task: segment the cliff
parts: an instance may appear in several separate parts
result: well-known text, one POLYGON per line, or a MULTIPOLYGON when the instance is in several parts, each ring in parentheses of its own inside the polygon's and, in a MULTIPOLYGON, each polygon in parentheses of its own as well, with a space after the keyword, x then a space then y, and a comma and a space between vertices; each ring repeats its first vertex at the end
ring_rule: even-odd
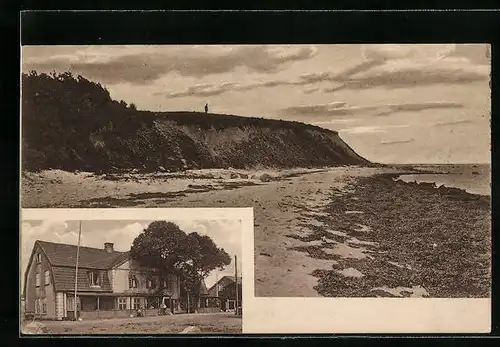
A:
POLYGON ((266 167, 285 168, 364 164, 370 163, 357 154, 333 131, 297 122, 193 112, 160 112, 138 111, 133 104, 112 100, 105 88, 80 76, 76 78, 68 73, 53 76, 33 73, 23 75, 22 92, 22 164, 24 170, 33 171, 50 168, 67 170, 108 171, 123 169, 137 169, 146 171, 163 170, 180 170, 190 168, 243 168, 266 167))

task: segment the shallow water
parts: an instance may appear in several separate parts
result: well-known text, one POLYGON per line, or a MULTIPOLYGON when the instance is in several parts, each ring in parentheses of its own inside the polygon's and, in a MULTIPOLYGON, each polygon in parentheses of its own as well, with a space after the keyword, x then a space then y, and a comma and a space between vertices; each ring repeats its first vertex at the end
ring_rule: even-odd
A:
POLYGON ((438 188, 441 185, 463 189, 472 194, 487 195, 491 195, 491 166, 483 164, 461 164, 459 165, 429 165, 415 166, 419 169, 436 171, 444 173, 428 174, 418 174, 402 175, 397 178, 405 182, 419 182, 435 183, 438 188))

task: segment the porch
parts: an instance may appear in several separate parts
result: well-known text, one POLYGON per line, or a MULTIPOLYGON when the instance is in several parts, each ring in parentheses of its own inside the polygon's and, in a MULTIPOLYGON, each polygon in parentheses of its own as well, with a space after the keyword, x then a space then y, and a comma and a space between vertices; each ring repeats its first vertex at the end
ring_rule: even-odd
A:
MULTIPOLYGON (((84 320, 95 319, 118 318, 136 316, 137 310, 140 308, 144 316, 154 316, 166 314, 172 314, 181 312, 179 305, 179 300, 174 298, 155 295, 144 295, 118 294, 114 293, 104 294, 85 293, 77 296, 77 318, 81 318, 84 320), (165 304, 166 310, 161 307, 165 304)), ((65 308, 64 310, 65 314, 61 319, 71 320, 75 320, 74 308, 75 298, 70 293, 66 293, 64 302, 65 308)))

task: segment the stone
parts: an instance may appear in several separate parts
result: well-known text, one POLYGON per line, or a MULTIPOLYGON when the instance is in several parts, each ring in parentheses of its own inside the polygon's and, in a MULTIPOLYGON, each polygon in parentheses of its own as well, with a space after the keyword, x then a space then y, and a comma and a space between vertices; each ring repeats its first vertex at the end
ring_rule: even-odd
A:
POLYGON ((39 322, 33 321, 24 326, 22 330, 23 333, 26 334, 43 334, 48 332, 46 326, 39 322))
POLYGON ((201 333, 201 329, 199 327, 195 326, 188 326, 179 333, 180 334, 197 334, 201 333))
POLYGON ((259 181, 265 182, 269 182, 273 180, 273 177, 270 175, 266 173, 265 173, 261 175, 259 179, 261 180, 259 181))

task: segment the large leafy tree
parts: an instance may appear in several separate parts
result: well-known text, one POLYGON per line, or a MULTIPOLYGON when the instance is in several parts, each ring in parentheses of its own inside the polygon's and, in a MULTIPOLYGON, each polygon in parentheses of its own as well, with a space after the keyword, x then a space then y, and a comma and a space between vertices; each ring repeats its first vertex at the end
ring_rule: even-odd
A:
POLYGON ((181 276, 184 289, 188 295, 188 301, 191 294, 199 294, 200 283, 215 269, 221 269, 230 264, 231 259, 224 249, 218 247, 210 237, 205 235, 201 235, 195 232, 188 234, 179 228, 175 223, 163 221, 153 221, 141 234, 137 236, 132 245, 130 254, 131 258, 137 260, 141 265, 151 267, 158 268, 163 276, 174 273, 181 276))

